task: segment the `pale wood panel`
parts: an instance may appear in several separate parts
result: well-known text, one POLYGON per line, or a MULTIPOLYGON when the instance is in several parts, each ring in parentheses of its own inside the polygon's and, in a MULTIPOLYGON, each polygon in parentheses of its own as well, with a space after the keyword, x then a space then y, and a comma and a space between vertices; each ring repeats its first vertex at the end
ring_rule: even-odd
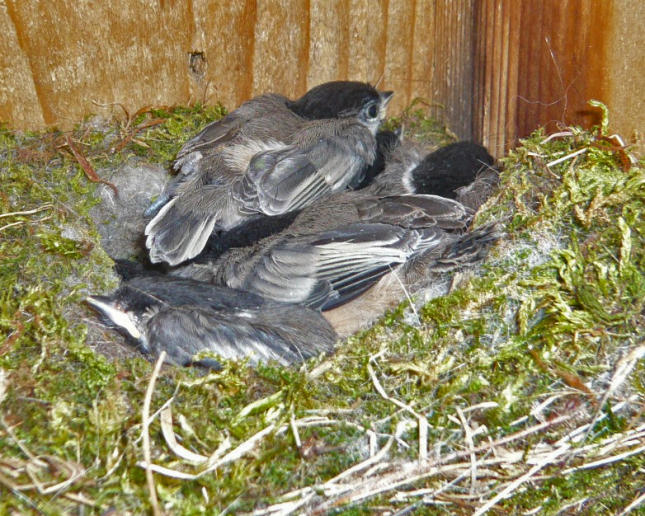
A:
POLYGON ((596 115, 585 105, 588 98, 600 98, 613 109, 614 128, 628 135, 643 131, 645 76, 644 33, 633 28, 645 20, 645 1, 606 2, 590 0, 287 0, 243 0, 235 3, 216 0, 116 0, 110 3, 75 0, 0 0, 0 119, 17 128, 32 129, 55 125, 66 129, 89 113, 102 111, 95 103, 122 102, 131 112, 147 105, 177 105, 196 101, 221 102, 231 109, 256 94, 274 90, 295 98, 316 84, 333 79, 366 80, 396 92, 389 113, 396 114, 418 96, 430 103, 429 113, 444 120, 460 138, 473 138, 488 145, 496 155, 538 126, 594 122, 596 115))
POLYGON ((4 0, 0 2, 0 51, 0 121, 9 121, 17 127, 41 127, 45 124, 40 107, 36 86, 30 64, 29 56, 23 47, 17 33, 12 17, 16 14, 11 12, 4 0))
POLYGON ((437 55, 437 51, 440 44, 433 36, 441 23, 438 12, 440 8, 435 0, 417 0, 413 26, 412 51, 413 51, 409 85, 407 93, 411 99, 422 98, 431 103, 433 95, 432 87, 439 78, 435 73, 437 55))
POLYGON ((39 106, 45 123, 69 126, 90 112, 99 110, 93 103, 121 102, 132 110, 148 104, 165 104, 170 99, 190 99, 188 76, 185 72, 193 24, 192 13, 183 2, 153 2, 145 0, 111 3, 80 1, 39 2, 35 0, 6 0, 9 10, 14 13, 12 21, 22 43, 22 48, 29 59, 38 93, 39 106))
POLYGON ((224 2, 217 0, 193 1, 195 31, 192 37, 192 51, 195 61, 202 60, 197 54, 203 54, 204 73, 200 74, 190 70, 191 82, 191 95, 193 99, 210 103, 222 101, 230 107, 238 105, 252 96, 253 90, 253 65, 255 45, 255 28, 257 20, 256 0, 248 0, 232 2, 224 2))
MULTIPOLYGON (((365 80, 396 91, 389 113, 399 113, 415 96, 447 107, 432 112, 444 118, 463 137, 469 136, 470 123, 471 57, 471 0, 246 0, 242 2, 137 0, 107 3, 65 1, 45 3, 34 0, 7 0, 17 13, 7 27, 23 38, 23 54, 30 59, 22 68, 34 75, 32 97, 23 92, 5 104, 31 106, 30 114, 20 117, 7 106, 0 116, 18 127, 36 128, 46 124, 68 127, 88 113, 102 111, 95 103, 121 103, 132 112, 145 105, 173 105, 197 101, 222 102, 231 109, 256 94, 274 90, 295 98, 320 82, 337 79, 365 80)), ((6 54, 19 55, 20 45, 11 42, 6 54)), ((16 72, 7 83, 20 77, 16 72)))
POLYGON ((307 79, 307 88, 328 81, 344 79, 348 76, 349 70, 348 61, 349 33, 350 29, 349 18, 350 11, 349 0, 312 0, 310 6, 310 34, 307 79))
POLYGON ((433 39, 436 48, 432 58, 436 61, 435 75, 432 82, 433 94, 431 101, 443 107, 434 111, 436 117, 444 120, 453 131, 461 138, 472 138, 472 116, 473 62, 472 47, 474 35, 473 26, 473 0, 442 0, 437 2, 435 28, 433 39))
POLYGON ((396 92, 390 104, 391 111, 397 112, 403 109, 408 103, 409 83, 411 73, 412 61, 411 50, 413 45, 414 33, 415 1, 398 1, 394 0, 389 2, 387 17, 386 40, 387 44, 385 57, 384 82, 384 88, 396 92))
POLYGON ((268 91, 278 91, 292 98, 307 90, 307 72, 309 65, 309 25, 310 17, 309 0, 263 0, 258 3, 255 30, 255 47, 253 59, 253 87, 252 94, 256 95, 268 91))
POLYGON ((611 126, 632 142, 638 143, 637 150, 641 156, 645 155, 645 32, 645 3, 641 0, 624 0, 614 3, 612 16, 610 23, 607 53, 603 68, 599 72, 607 81, 607 100, 611 109, 610 118, 611 126))
POLYGON ((385 89, 382 79, 384 73, 387 42, 386 32, 388 23, 388 0, 351 0, 349 8, 349 45, 347 50, 348 54, 348 79, 368 81, 373 84, 380 80, 379 87, 385 89))

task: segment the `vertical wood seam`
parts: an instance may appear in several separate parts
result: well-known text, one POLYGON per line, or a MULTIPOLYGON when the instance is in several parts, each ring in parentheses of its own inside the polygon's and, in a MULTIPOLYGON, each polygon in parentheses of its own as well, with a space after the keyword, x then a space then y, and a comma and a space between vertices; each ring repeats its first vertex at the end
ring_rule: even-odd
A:
POLYGON ((239 74, 238 91, 236 105, 240 105, 242 102, 251 98, 253 90, 254 74, 254 62, 256 42, 257 8, 257 0, 246 0, 242 16, 244 20, 244 26, 248 28, 248 39, 244 58, 245 62, 245 74, 239 74), (247 18, 249 19, 247 24, 247 18))
POLYGON ((340 8, 343 14, 339 17, 341 22, 338 58, 338 75, 335 79, 342 80, 347 80, 349 73, 349 65, 350 51, 351 33, 349 20, 350 14, 350 0, 343 0, 339 8, 340 8))
POLYGON ((299 55, 299 62, 301 65, 298 70, 297 87, 299 94, 304 94, 308 87, 307 78, 309 67, 309 62, 310 50, 312 43, 310 36, 311 34, 311 4, 310 0, 304 0, 305 19, 303 24, 304 28, 302 37, 303 41, 300 48, 299 55))
POLYGON ((410 22, 409 36, 407 41, 408 51, 407 75, 408 79, 407 81, 406 96, 407 100, 406 103, 408 104, 412 101, 413 75, 414 49, 414 42, 417 14, 416 10, 417 8, 417 4, 416 0, 412 0, 412 18, 410 22))
POLYGON ((387 61, 388 32, 389 18, 389 0, 384 0, 383 3, 384 7, 383 22, 383 42, 380 48, 380 72, 379 77, 373 78, 370 79, 370 82, 374 80, 379 80, 383 77, 385 77, 385 73, 387 61))
POLYGON ((51 125, 56 121, 53 113, 49 107, 43 101, 46 96, 42 90, 35 75, 33 66, 31 52, 28 51, 28 46, 26 42, 24 33, 21 30, 22 26, 19 21, 12 0, 6 0, 5 4, 7 8, 7 12, 15 31, 18 44, 22 52, 26 57, 28 63, 34 89, 42 117, 46 125, 51 125))

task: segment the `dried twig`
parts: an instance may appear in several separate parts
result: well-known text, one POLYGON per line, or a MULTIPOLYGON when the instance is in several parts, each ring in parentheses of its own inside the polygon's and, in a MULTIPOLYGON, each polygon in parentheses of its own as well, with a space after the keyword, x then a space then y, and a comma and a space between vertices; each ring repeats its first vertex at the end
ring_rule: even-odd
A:
POLYGON ((464 429, 464 433, 465 441, 468 447, 471 452, 470 456, 471 464, 471 481, 470 494, 474 493, 476 488, 477 474, 477 464, 476 455, 472 451, 474 448, 473 432, 460 407, 456 407, 459 417, 460 421, 464 429))
POLYGON ((419 461, 425 461, 427 457, 427 430, 428 424, 427 419, 423 415, 416 412, 408 405, 388 395, 380 383, 370 363, 378 357, 378 354, 370 359, 367 365, 368 372, 377 391, 383 398, 397 406, 408 412, 416 418, 418 427, 419 447, 419 461))
POLYGON ((0 218, 8 217, 13 216, 21 216, 34 214, 45 210, 53 207, 52 203, 45 203, 39 207, 31 210, 11 212, 0 214, 0 218))
POLYGON ((154 391, 154 386, 162 365, 165 359, 166 352, 162 351, 156 363, 149 381, 142 409, 142 426, 143 446, 144 458, 147 465, 146 470, 146 477, 151 500, 152 509, 155 516, 160 516, 162 513, 158 501, 152 470, 149 465, 151 464, 151 455, 149 429, 150 419, 149 417, 152 395, 154 391))
POLYGON ((636 498, 626 507, 617 515, 620 516, 624 516, 628 514, 636 509, 645 503, 645 492, 636 498))
POLYGON ((117 145, 112 148, 112 152, 116 153, 120 151, 134 138, 137 133, 144 129, 158 125, 165 122, 165 119, 160 118, 156 118, 142 123, 132 129, 128 133, 117 145))
POLYGON ((221 450, 226 448, 231 444, 225 441, 208 460, 208 467, 199 473, 193 474, 187 473, 151 463, 149 457, 146 457, 144 461, 138 463, 137 465, 144 468, 148 471, 153 471, 171 477, 180 479, 193 480, 205 475, 217 469, 222 466, 235 461, 254 449, 261 440, 274 430, 275 424, 271 424, 258 432, 227 454, 220 458, 221 454, 221 450))
POLYGON ((518 487, 532 478, 539 470, 552 463, 559 457, 567 452, 568 448, 563 449, 557 449, 544 457, 526 473, 507 485, 506 487, 482 506, 475 512, 473 516, 479 516, 485 514, 490 509, 499 501, 507 497, 518 487))
POLYGON ((645 345, 641 344, 628 352, 617 362, 609 387, 608 387, 586 432, 583 440, 586 440, 595 425, 600 418, 602 409, 607 402, 610 396, 622 385, 629 375, 635 365, 645 354, 645 345))
POLYGON ((207 461, 208 457, 192 452, 177 442, 175 434, 172 427, 173 425, 171 404, 169 404, 160 412, 160 419, 162 434, 170 449, 179 457, 189 462, 196 464, 201 464, 207 461))
POLYGON ((586 147, 574 152, 552 161, 546 164, 546 167, 550 167, 577 156, 586 152, 590 149, 586 147))
POLYGON ((85 173, 88 179, 93 182, 103 183, 112 188, 116 196, 118 197, 118 190, 114 184, 106 180, 100 178, 96 172, 81 152, 77 149, 69 135, 65 137, 66 144, 70 149, 75 158, 85 173))

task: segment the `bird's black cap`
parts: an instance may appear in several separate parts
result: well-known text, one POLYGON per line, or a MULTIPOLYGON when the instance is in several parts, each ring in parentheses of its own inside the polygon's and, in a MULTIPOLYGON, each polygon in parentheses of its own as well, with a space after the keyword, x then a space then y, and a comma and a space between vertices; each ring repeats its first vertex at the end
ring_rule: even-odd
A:
POLYGON ((359 111, 361 107, 371 100, 378 101, 391 96, 392 92, 380 92, 368 83, 352 81, 333 81, 324 83, 309 90, 306 94, 296 101, 291 102, 289 106, 292 111, 307 119, 315 119, 334 118, 345 112, 359 111))
POLYGON ((462 141, 442 147, 426 156, 412 172, 412 179, 415 193, 432 194, 454 199, 457 195, 455 189, 468 185, 474 181, 480 171, 493 166, 495 160, 488 152, 485 147, 472 142, 462 141))

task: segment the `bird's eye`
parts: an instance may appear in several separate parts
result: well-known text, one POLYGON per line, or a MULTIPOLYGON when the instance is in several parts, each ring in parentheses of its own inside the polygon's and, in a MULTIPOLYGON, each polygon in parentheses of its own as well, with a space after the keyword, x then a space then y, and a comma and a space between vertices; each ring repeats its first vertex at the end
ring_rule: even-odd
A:
POLYGON ((368 117, 372 119, 377 118, 378 114, 379 114, 379 110, 376 104, 373 104, 368 108, 367 113, 368 117))

